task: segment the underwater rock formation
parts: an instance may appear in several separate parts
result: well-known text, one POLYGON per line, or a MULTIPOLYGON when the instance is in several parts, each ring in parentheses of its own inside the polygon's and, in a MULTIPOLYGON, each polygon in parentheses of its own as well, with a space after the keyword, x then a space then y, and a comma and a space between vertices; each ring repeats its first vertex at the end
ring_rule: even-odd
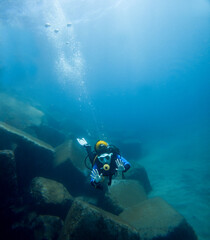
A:
POLYGON ((73 140, 70 140, 66 141, 55 149, 55 156, 53 164, 54 169, 53 172, 53 178, 58 181, 63 183, 71 193, 74 196, 78 196, 82 195, 85 191, 87 183, 86 180, 87 178, 85 172, 85 168, 84 161, 85 155, 83 149, 79 148, 77 143, 76 145, 73 140))
POLYGON ((144 167, 139 165, 135 167, 133 167, 126 173, 126 177, 127 179, 131 179, 138 180, 144 188, 146 193, 149 193, 152 189, 147 173, 144 167))
POLYGON ((47 124, 42 124, 38 126, 31 126, 28 128, 24 129, 26 132, 32 135, 45 142, 49 143, 52 147, 56 147, 64 142, 66 138, 65 134, 55 128, 48 125, 48 121, 47 124))
POLYGON ((139 183, 138 181, 132 180, 113 180, 112 183, 112 185, 110 186, 108 194, 112 201, 116 202, 116 205, 120 206, 123 209, 133 206, 147 199, 147 196, 143 187, 139 183))
POLYGON ((77 198, 97 207, 103 210, 111 213, 115 215, 118 215, 123 212, 124 208, 118 204, 118 202, 107 193, 107 191, 98 190, 94 188, 91 186, 87 185, 87 191, 81 196, 77 197, 77 198), (88 190, 89 188, 89 192, 88 194, 88 190))
POLYGON ((127 209, 122 213, 121 212, 120 216, 124 221, 128 221, 130 225, 137 229, 139 231, 140 239, 147 240, 166 240, 164 239, 171 240, 176 240, 174 239, 183 240, 196 240, 197 238, 193 230, 189 224, 186 221, 183 216, 182 216, 177 212, 168 204, 162 199, 157 197, 157 198, 150 199, 143 202, 127 209))
POLYGON ((48 144, 35 138, 28 134, 0 121, 0 149, 14 149, 14 151, 16 162, 17 175, 19 187, 20 191, 26 191, 26 188, 29 186, 31 179, 37 176, 48 176, 52 170, 53 166, 54 152, 54 148, 48 144))
POLYGON ((57 166, 61 165, 62 164, 66 161, 71 160, 72 164, 79 170, 82 172, 86 169, 84 163, 85 154, 84 149, 81 149, 81 148, 76 141, 71 140, 67 140, 56 148, 55 151, 56 151, 54 165, 57 166))
POLYGON ((0 122, 0 129, 1 139, 0 143, 1 148, 4 148, 8 146, 11 148, 14 145, 31 143, 38 147, 43 148, 51 152, 54 152, 54 148, 53 148, 48 144, 26 133, 25 132, 18 129, 3 122, 0 122))
POLYGON ((37 177, 32 180, 30 188, 30 196, 34 204, 37 211, 43 214, 49 214, 58 216, 65 217, 65 216, 73 201, 73 199, 66 188, 62 184, 50 179, 48 179, 41 177, 37 177))
POLYGON ((4 239, 56 240, 61 230, 63 223, 61 219, 66 219, 59 240, 95 239, 140 240, 173 240, 177 239, 182 240, 196 240, 197 238, 193 230, 188 224, 185 219, 163 200, 159 198, 147 199, 147 193, 152 189, 145 169, 140 166, 131 168, 125 175, 125 180, 113 179, 112 184, 107 192, 95 189, 90 185, 89 172, 85 169, 84 160, 85 155, 83 150, 72 140, 66 141, 55 149, 48 144, 30 135, 7 124, 0 122, 0 149, 12 149, 0 151, 0 191, 4 193, 0 200, 0 217, 5 220, 0 226, 1 237, 4 239), (73 197, 79 197, 74 201, 73 197))
POLYGON ((95 207, 82 201, 76 200, 73 204, 66 218, 62 232, 58 240, 79 240, 83 239, 88 240, 108 240, 106 239, 113 240, 139 240, 139 236, 137 231, 122 221, 116 216, 95 207))

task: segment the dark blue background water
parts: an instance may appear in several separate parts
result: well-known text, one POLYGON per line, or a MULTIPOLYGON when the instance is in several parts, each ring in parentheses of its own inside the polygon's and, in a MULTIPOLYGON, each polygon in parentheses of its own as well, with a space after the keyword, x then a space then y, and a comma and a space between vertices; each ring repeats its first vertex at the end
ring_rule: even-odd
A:
POLYGON ((15 2, 0 0, 0 85, 1 91, 9 93, 25 101, 29 101, 43 111, 53 115, 60 119, 69 118, 83 129, 81 137, 98 139, 104 137, 106 140, 140 142, 144 153, 139 160, 147 169, 154 188, 153 195, 158 195, 163 197, 188 219, 202 240, 210 238, 209 227, 210 218, 209 199, 209 140, 210 100, 209 95, 210 83, 210 2, 206 0, 158 1, 135 0, 127 1, 122 0, 114 1, 78 1, 74 0, 32 1, 23 0, 15 2), (50 23, 51 27, 45 27, 45 23, 50 23), (73 23, 71 27, 66 27, 69 22, 73 23), (60 31, 55 33, 55 28, 60 31))

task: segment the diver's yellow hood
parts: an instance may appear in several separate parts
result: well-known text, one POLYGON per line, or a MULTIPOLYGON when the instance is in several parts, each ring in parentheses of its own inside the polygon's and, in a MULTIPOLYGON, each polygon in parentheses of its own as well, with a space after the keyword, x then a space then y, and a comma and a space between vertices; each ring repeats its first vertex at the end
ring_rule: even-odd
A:
POLYGON ((108 147, 108 143, 104 141, 101 140, 97 142, 95 146, 95 150, 96 152, 100 150, 101 145, 105 145, 103 146, 108 147))

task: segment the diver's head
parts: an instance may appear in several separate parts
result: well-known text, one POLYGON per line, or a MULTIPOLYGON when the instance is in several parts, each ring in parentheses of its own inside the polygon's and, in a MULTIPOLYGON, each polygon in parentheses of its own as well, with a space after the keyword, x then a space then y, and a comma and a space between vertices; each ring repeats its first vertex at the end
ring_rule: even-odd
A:
POLYGON ((99 141, 95 144, 95 147, 94 147, 97 154, 101 154, 107 152, 109 146, 107 142, 101 140, 99 141))
POLYGON ((109 165, 111 162, 111 158, 113 154, 114 153, 104 153, 98 156, 99 161, 104 165, 108 165, 107 164, 109 165))

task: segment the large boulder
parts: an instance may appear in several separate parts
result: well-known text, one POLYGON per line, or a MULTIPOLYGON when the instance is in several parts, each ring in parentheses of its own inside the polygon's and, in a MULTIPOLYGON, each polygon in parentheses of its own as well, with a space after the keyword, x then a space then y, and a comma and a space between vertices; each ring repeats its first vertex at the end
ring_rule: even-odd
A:
POLYGON ((66 140, 66 137, 64 133, 60 131, 55 128, 48 125, 48 121, 47 123, 42 123, 42 124, 38 126, 34 125, 27 128, 23 130, 30 134, 45 142, 49 143, 51 146, 56 147, 61 144, 66 140))
POLYGON ((114 180, 113 179, 112 184, 109 188, 109 191, 107 195, 111 198, 113 202, 114 202, 119 206, 124 209, 135 205, 147 199, 147 196, 144 189, 141 184, 137 181, 133 180, 114 180))
POLYGON ((37 177, 32 180, 30 188, 30 196, 35 206, 35 209, 42 214, 45 214, 56 215, 64 218, 73 201, 72 197, 67 190, 62 184, 50 179, 48 179, 41 177, 37 177))
POLYGON ((85 149, 81 148, 81 147, 78 143, 78 142, 71 139, 69 139, 60 145, 55 149, 56 155, 55 153, 54 165, 57 166, 61 165, 62 164, 66 161, 71 160, 72 164, 78 169, 83 172, 86 168, 84 163, 84 159, 86 155, 85 149))
POLYGON ((118 217, 107 212, 101 210, 91 205, 78 200, 76 200, 73 204, 66 218, 63 229, 59 238, 59 240, 79 240, 83 239, 88 240, 108 240, 106 239, 113 240, 139 240, 139 236, 137 231, 122 221, 118 217))
POLYGON ((197 238, 192 228, 188 224, 184 218, 162 199, 157 197, 157 198, 150 199, 143 202, 127 209, 122 213, 121 212, 120 216, 123 220, 127 222, 139 231, 140 239, 147 240, 196 240, 197 238))
POLYGON ((31 179, 37 176, 50 176, 53 168, 54 148, 48 144, 35 138, 28 134, 5 123, 0 122, 0 149, 13 149, 15 154, 18 183, 20 187, 20 190, 24 192, 30 184, 31 179))
POLYGON ((147 173, 144 167, 138 164, 137 166, 137 164, 131 168, 127 173, 126 171, 126 179, 133 179, 139 181, 140 183, 144 188, 147 194, 148 193, 152 190, 152 189, 147 173))
POLYGON ((117 199, 115 199, 107 193, 107 191, 96 189, 92 186, 87 186, 87 191, 89 190, 90 193, 92 193, 92 195, 85 194, 81 196, 77 197, 77 199, 79 199, 83 201, 88 203, 113 214, 118 215, 123 212, 124 208, 118 204, 120 203, 115 200, 117 199))
POLYGON ((86 154, 85 149, 81 148, 77 141, 69 139, 62 144, 58 146, 55 150, 54 167, 53 178, 58 181, 63 183, 66 186, 73 196, 79 196, 84 195, 85 192, 89 183, 87 185, 87 170, 85 166, 84 161, 86 154))

